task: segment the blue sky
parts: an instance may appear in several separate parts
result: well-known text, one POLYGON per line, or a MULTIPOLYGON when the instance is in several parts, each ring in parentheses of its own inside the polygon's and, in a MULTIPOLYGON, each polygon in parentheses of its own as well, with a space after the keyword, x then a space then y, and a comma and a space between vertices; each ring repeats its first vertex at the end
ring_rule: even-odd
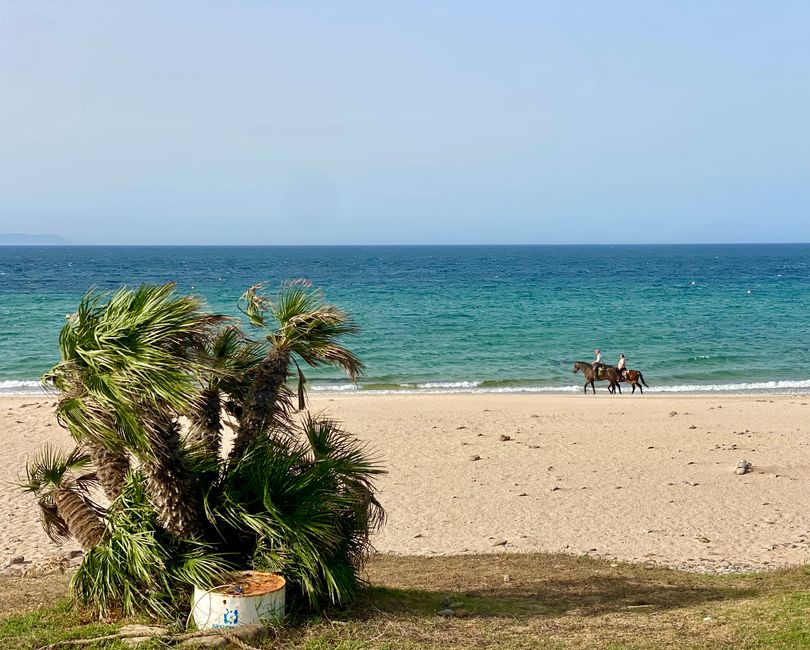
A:
POLYGON ((714 1, 485 2, 442 0, 191 2, 6 2, 0 6, 0 232, 52 233, 82 244, 612 243, 810 241, 810 2, 714 1))

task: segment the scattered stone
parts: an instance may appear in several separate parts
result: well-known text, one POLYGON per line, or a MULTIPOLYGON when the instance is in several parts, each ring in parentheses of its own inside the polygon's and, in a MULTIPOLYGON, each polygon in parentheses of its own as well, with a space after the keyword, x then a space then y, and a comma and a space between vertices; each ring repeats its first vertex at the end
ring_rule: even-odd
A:
POLYGON ((505 574, 503 577, 503 581, 505 582, 509 582, 511 581, 511 577, 509 574, 505 574))
POLYGON ((699 536, 695 538, 702 543, 710 543, 711 540, 704 536, 699 536))
POLYGON ((677 415, 679 413, 676 411, 671 411, 669 414, 670 417, 673 417, 677 415))
POLYGON ((503 442, 511 440, 511 438, 510 436, 505 434, 501 434, 499 437, 499 440, 503 442))
POLYGON ((751 469, 752 465, 748 460, 743 459, 738 462, 734 471, 735 475, 742 475, 748 473, 751 469))
POLYGON ((443 609, 438 611, 437 614, 438 616, 447 617, 452 617, 456 616, 454 610, 447 608, 448 609, 443 609))
POLYGON ((67 559, 73 559, 81 557, 83 557, 83 551, 78 549, 75 549, 71 551, 66 555, 67 559))
POLYGON ((449 604, 448 607, 455 610, 464 606, 463 602, 456 601, 449 604))
POLYGON ((465 608, 464 607, 460 607, 456 609, 455 608, 454 613, 455 617, 460 618, 464 618, 469 616, 470 615, 469 611, 465 608))
POLYGON ((552 486, 550 489, 551 492, 560 490, 560 487, 558 486, 552 486))
POLYGON ((417 534, 413 536, 414 539, 421 538, 423 535, 420 533, 417 534))
POLYGON ((480 455, 474 454, 476 455, 471 455, 469 458, 470 461, 477 461, 481 459, 480 455))
POLYGON ((504 546, 507 544, 507 540, 498 540, 491 545, 494 547, 500 546, 504 546))
POLYGON ((456 430, 462 430, 467 428, 467 427, 463 425, 461 426, 456 427, 456 430))
POLYGON ((691 430, 697 429, 697 426, 695 425, 690 425, 689 428, 691 430))
POLYGON ((26 561, 25 560, 24 556, 20 555, 22 556, 18 556, 12 557, 9 561, 8 565, 15 565, 22 564, 26 561))
POLYGON ((528 496, 527 493, 523 492, 517 495, 519 497, 523 497, 528 496))
POLYGON ((443 609, 445 608, 449 608, 452 601, 450 597, 446 595, 440 602, 440 604, 443 609))
POLYGON ((24 569, 21 575, 28 577, 40 577, 49 575, 64 574, 68 565, 68 561, 64 558, 49 558, 42 561, 31 564, 24 569))

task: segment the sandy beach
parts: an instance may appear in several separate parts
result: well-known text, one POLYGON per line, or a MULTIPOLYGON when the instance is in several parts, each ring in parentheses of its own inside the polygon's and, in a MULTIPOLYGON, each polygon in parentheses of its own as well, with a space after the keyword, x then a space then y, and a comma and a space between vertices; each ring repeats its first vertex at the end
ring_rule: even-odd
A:
MULTIPOLYGON (((389 472, 378 484, 389 520, 374 542, 382 553, 435 555, 489 552, 558 551, 704 571, 762 570, 807 562, 810 527, 810 395, 668 395, 611 397, 603 393, 594 397, 577 395, 314 395, 310 405, 313 411, 325 411, 378 450, 389 472), (750 473, 736 476, 734 468, 742 458, 753 464, 750 473)), ((0 423, 5 451, 0 459, 0 478, 7 487, 0 494, 0 564, 19 554, 34 561, 72 550, 53 546, 41 530, 33 498, 14 488, 27 456, 47 440, 67 446, 70 440, 53 418, 52 398, 4 397, 0 399, 0 423)))

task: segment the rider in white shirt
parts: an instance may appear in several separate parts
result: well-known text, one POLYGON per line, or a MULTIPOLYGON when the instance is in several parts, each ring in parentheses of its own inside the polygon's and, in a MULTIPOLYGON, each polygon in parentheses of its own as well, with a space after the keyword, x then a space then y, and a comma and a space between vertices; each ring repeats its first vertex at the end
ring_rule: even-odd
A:
POLYGON ((602 362, 602 355, 600 349, 596 348, 594 352, 596 358, 592 365, 593 373, 594 371, 594 376, 598 378, 598 372, 599 368, 603 365, 602 362))
POLYGON ((626 359, 623 353, 620 356, 620 357, 616 367, 622 377, 623 377, 626 370, 626 359))

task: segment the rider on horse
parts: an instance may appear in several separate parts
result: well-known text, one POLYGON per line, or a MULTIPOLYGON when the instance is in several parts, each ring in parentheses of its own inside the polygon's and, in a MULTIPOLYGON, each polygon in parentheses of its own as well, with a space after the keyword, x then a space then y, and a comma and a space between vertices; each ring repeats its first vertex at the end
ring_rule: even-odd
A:
POLYGON ((616 367, 620 374, 623 380, 626 372, 626 359, 624 354, 622 353, 616 366, 616 367))
POLYGON ((592 369, 594 373, 594 377, 599 378, 599 370, 605 366, 602 362, 602 357, 600 349, 596 348, 594 351, 595 356, 595 360, 592 365, 592 369))

